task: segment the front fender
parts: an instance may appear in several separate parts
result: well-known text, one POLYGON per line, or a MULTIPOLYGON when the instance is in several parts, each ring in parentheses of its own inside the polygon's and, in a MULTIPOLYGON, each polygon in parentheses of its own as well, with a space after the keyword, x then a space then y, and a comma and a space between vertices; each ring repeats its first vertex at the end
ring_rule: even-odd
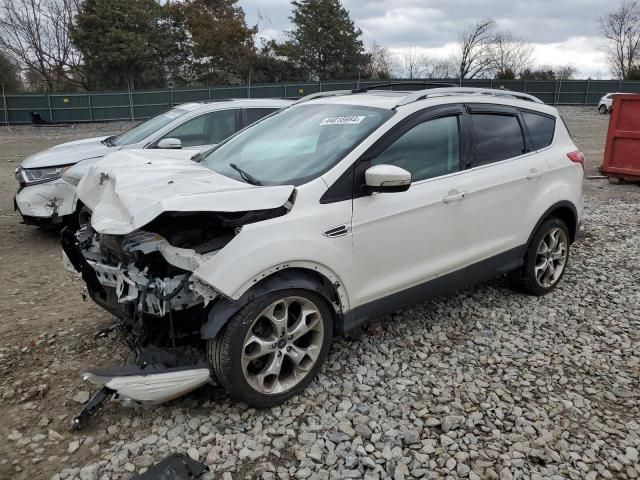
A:
MULTIPOLYGON (((340 285, 336 288, 340 293, 340 302, 344 310, 350 309, 348 292, 352 277, 352 244, 351 235, 335 238, 308 235, 296 237, 295 241, 281 238, 269 239, 271 232, 257 228, 244 228, 230 243, 196 270, 192 273, 196 279, 210 286, 227 298, 237 300, 255 284, 274 273, 287 268, 301 268, 315 271, 327 278, 333 283, 340 285), (260 242, 255 241, 257 237, 262 238, 260 242)), ((286 232, 287 224, 276 227, 286 232)), ((316 227, 308 230, 303 227, 302 231, 316 231, 316 227)))
POLYGON ((237 300, 222 298, 217 301, 208 313, 208 318, 201 328, 201 339, 214 339, 229 319, 243 307, 258 297, 275 291, 291 289, 303 289, 319 293, 336 311, 336 315, 342 317, 342 313, 336 301, 335 286, 327 283, 315 275, 315 271, 296 268, 287 268, 270 275, 243 293, 237 300))

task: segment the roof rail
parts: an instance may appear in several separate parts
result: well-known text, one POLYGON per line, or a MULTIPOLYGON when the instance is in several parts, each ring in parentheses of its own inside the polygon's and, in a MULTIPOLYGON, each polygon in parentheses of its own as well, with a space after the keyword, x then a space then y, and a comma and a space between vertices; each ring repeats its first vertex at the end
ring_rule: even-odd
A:
POLYGON ((350 94, 353 92, 350 90, 335 90, 333 91, 329 91, 313 93, 303 97, 294 102, 294 104, 305 102, 317 98, 350 94))
POLYGON ((449 83, 434 82, 422 81, 416 81, 414 82, 391 82, 360 87, 352 90, 352 93, 363 93, 374 89, 390 87, 398 86, 415 85, 427 87, 432 87, 436 88, 439 87, 453 87, 457 84, 449 83))
POLYGON ((395 107, 406 105, 426 98, 433 95, 437 96, 442 95, 453 95, 476 94, 493 96, 498 97, 508 97, 540 103, 544 103, 538 97, 524 93, 507 90, 468 87, 459 87, 438 88, 428 89, 414 92, 399 100, 395 107))

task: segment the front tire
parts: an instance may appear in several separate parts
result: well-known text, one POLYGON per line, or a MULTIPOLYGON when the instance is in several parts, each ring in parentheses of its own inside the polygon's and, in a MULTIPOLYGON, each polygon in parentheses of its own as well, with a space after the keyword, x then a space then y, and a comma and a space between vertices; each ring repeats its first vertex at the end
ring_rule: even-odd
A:
POLYGON ((264 408, 279 404, 305 389, 320 370, 327 356, 333 332, 332 312, 326 301, 320 296, 310 291, 299 289, 290 289, 267 294, 252 301, 234 315, 215 339, 207 340, 207 351, 210 365, 216 377, 230 397, 257 408, 264 408))
POLYGON ((598 109, 599 113, 603 115, 606 115, 608 112, 608 107, 607 109, 606 105, 601 105, 598 109))
POLYGON ((569 232, 565 223, 558 218, 552 217, 545 220, 536 231, 526 252, 524 265, 514 273, 514 282, 517 289, 529 294, 537 296, 542 296, 552 291, 560 281, 568 264, 570 249, 569 232))

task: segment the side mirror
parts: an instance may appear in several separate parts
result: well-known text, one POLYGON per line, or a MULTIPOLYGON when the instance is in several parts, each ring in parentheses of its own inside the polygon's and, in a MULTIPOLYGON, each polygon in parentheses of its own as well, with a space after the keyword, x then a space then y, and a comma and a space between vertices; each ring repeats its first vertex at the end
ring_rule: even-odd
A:
POLYGON ((408 190, 411 184, 411 173, 404 169, 393 165, 381 164, 368 168, 365 172, 365 181, 367 188, 370 192, 402 192, 408 190))
POLYGON ((163 138, 157 143, 156 148, 163 149, 180 149, 182 148, 182 144, 180 139, 174 138, 163 138))

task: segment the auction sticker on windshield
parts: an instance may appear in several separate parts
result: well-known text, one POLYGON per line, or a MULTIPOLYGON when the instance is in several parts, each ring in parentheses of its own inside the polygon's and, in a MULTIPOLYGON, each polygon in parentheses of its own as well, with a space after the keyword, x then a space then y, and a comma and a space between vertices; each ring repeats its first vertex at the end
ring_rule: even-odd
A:
POLYGON ((321 126, 328 125, 334 125, 355 124, 359 124, 362 120, 366 118, 365 116, 336 116, 332 117, 327 117, 323 119, 319 125, 321 126))

